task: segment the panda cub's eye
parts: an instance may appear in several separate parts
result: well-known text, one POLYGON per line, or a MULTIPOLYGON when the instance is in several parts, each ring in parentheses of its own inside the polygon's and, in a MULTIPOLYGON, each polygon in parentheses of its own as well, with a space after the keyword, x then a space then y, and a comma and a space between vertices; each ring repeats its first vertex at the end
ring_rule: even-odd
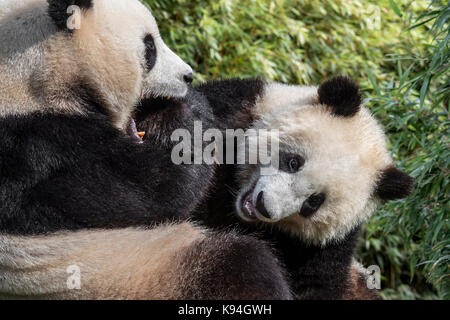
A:
POLYGON ((145 49, 145 57, 146 61, 147 71, 150 71, 154 66, 156 62, 157 55, 155 41, 154 43, 154 39, 151 34, 147 34, 144 39, 145 49))
POLYGON ((304 159, 299 157, 300 156, 295 156, 289 160, 289 167, 291 172, 293 173, 298 172, 301 167, 302 167, 304 163, 304 159))
POLYGON ((300 167, 300 163, 298 159, 297 158, 293 158, 291 159, 290 159, 289 163, 289 167, 291 171, 296 172, 298 171, 300 167))
POLYGON ((304 165, 305 163, 305 159, 301 156, 297 154, 282 154, 281 157, 281 165, 280 169, 286 172, 291 173, 295 173, 299 171, 304 165))

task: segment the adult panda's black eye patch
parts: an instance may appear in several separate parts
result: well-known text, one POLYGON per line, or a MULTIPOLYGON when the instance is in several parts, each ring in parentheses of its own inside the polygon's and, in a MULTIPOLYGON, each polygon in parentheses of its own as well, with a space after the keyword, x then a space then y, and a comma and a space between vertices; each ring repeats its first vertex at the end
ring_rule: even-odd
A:
POLYGON ((155 66, 157 57, 157 52, 155 42, 153 36, 149 34, 147 34, 144 39, 145 49, 145 55, 147 70, 148 72, 155 66))

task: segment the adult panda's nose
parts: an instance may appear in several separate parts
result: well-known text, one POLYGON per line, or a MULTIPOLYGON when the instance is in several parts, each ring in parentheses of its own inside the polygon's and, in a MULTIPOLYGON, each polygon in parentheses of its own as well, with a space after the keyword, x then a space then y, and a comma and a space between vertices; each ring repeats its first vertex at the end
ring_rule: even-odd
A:
POLYGON ((194 78, 193 73, 191 72, 185 75, 184 76, 183 78, 184 80, 187 84, 191 84, 193 82, 194 78))
POLYGON ((271 217, 264 204, 264 193, 262 190, 258 195, 257 197, 256 206, 255 206, 259 213, 263 216, 268 219, 271 219, 271 217))

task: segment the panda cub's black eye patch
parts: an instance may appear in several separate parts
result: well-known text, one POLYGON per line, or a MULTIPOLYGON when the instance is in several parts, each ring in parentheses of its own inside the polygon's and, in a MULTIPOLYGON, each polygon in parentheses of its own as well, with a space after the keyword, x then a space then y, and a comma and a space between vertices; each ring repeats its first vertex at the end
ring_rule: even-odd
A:
POLYGON ((157 57, 157 52, 156 47, 153 36, 149 34, 147 34, 144 39, 145 49, 145 55, 147 70, 148 72, 155 66, 157 57))
POLYGON ((301 210, 299 214, 304 217, 307 218, 311 216, 319 210, 322 205, 325 201, 326 197, 324 193, 320 193, 318 194, 314 194, 309 197, 303 204, 301 210))
POLYGON ((288 173, 295 173, 299 171, 304 165, 305 163, 305 159, 301 156, 297 154, 287 153, 280 153, 280 170, 281 170, 288 173))

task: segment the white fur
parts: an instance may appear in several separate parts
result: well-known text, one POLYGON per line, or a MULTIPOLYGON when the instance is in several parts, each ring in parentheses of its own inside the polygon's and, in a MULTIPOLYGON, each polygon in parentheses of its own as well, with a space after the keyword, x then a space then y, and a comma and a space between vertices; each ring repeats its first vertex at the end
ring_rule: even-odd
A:
POLYGON ((297 107, 314 104, 318 103, 318 99, 317 88, 314 86, 309 86, 289 85, 278 83, 268 83, 264 90, 265 92, 258 102, 257 105, 256 113, 261 115, 270 113, 276 110, 276 112, 282 111, 285 108, 294 105, 297 107))
POLYGON ((0 235, 0 298, 79 299, 173 299, 180 298, 180 289, 176 279, 183 269, 180 259, 188 248, 206 237, 204 232, 190 223, 164 225, 150 230, 141 229, 95 230, 26 237, 5 235, 0 235), (68 286, 68 281, 73 274, 70 267, 79 267, 80 288, 68 286))
POLYGON ((253 190, 252 199, 254 204, 259 193, 264 190, 264 204, 271 217, 267 219, 256 213, 260 220, 273 223, 279 227, 315 244, 323 244, 343 238, 353 228, 367 220, 376 207, 377 200, 374 196, 374 191, 380 172, 392 164, 385 140, 385 136, 381 128, 364 106, 354 117, 341 117, 333 116, 329 109, 317 103, 317 88, 307 87, 296 87, 270 84, 266 89, 265 93, 258 103, 257 110, 261 119, 254 124, 256 128, 278 129, 280 133, 280 151, 301 155, 306 161, 304 166, 298 173, 289 173, 279 170, 275 175, 262 176, 254 166, 243 167, 242 176, 242 187, 236 204, 241 216, 245 216, 240 210, 241 199, 247 192, 253 190), (324 192, 326 196, 325 202, 315 214, 308 218, 298 215, 305 200, 312 195, 324 192))

